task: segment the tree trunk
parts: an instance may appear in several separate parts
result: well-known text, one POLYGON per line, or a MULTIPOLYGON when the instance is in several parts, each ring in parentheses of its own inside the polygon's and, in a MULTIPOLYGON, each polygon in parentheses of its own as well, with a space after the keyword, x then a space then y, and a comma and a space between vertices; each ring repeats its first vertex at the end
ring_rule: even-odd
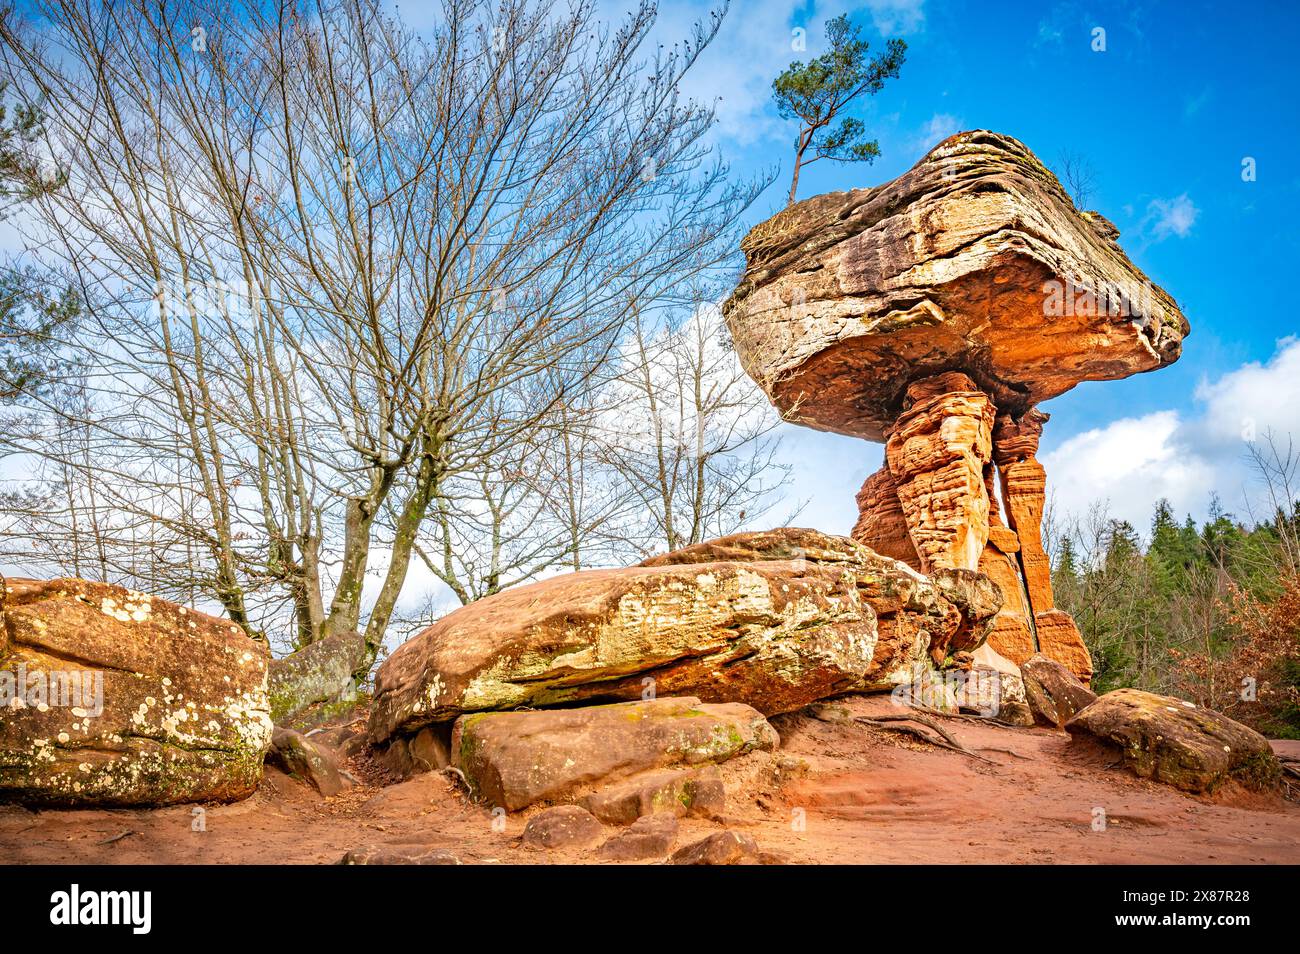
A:
POLYGON ((436 450, 428 448, 421 459, 413 488, 397 521, 390 560, 380 592, 368 620, 364 633, 367 651, 363 669, 357 673, 357 679, 364 678, 377 656, 386 629, 408 572, 417 539, 418 532, 441 481, 442 471, 436 450))

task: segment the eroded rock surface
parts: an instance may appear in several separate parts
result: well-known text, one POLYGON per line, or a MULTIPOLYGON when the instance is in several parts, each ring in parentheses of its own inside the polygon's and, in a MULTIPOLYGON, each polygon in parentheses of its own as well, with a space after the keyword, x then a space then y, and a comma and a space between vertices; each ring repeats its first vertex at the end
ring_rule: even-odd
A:
POLYGON ((237 625, 114 585, 71 579, 40 581, 10 579, 0 607, 0 694, 6 707, 0 713, 0 795, 30 803, 70 806, 150 806, 202 800, 231 801, 249 796, 257 786, 272 732, 267 689, 268 654, 264 645, 249 638, 237 625))
POLYGON ((650 685, 659 696, 694 695, 708 702, 743 702, 766 714, 791 711, 832 694, 857 687, 887 687, 927 654, 943 658, 954 635, 981 640, 997 609, 975 594, 980 577, 952 579, 950 592, 910 568, 850 540, 808 530, 784 529, 735 535, 681 549, 631 568, 574 573, 511 589, 456 610, 396 650, 377 672, 370 735, 379 742, 467 712, 641 698, 650 685), (968 588, 973 595, 966 613, 956 604, 968 588))
POLYGON ((951 372, 915 381, 907 390, 905 409, 889 433, 885 456, 923 573, 942 568, 976 569, 987 540, 990 505, 984 476, 990 456, 995 407, 965 374, 951 372))
POLYGON ((941 142, 904 176, 874 188, 825 194, 799 202, 754 228, 742 243, 747 265, 744 278, 723 307, 741 361, 789 421, 881 442, 900 414, 907 385, 929 375, 956 370, 968 373, 1001 411, 1016 416, 1086 380, 1110 380, 1158 368, 1177 359, 1188 324, 1173 300, 1127 259, 1104 217, 1077 210, 1058 181, 1024 144, 1008 136, 982 130, 960 133, 941 142))
POLYGON ((1176 698, 1133 689, 1119 689, 1099 697, 1066 723, 1066 731, 1076 736, 1087 736, 1118 750, 1124 764, 1140 777, 1153 779, 1193 793, 1211 792, 1230 778, 1254 790, 1274 788, 1280 776, 1280 765, 1267 740, 1262 735, 1222 714, 1176 698))
POLYGON ((771 750, 779 744, 779 736, 760 713, 745 704, 705 704, 688 697, 568 709, 470 714, 457 721, 452 740, 453 764, 462 771, 475 798, 489 805, 513 811, 538 802, 571 802, 594 789, 652 770, 680 766, 705 766, 758 750, 771 750))

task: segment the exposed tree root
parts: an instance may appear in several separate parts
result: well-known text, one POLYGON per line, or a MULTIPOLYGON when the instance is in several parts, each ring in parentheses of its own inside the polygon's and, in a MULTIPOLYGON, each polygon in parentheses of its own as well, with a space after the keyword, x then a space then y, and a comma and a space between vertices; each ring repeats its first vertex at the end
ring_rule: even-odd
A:
POLYGON ((928 744, 951 750, 988 764, 997 765, 996 761, 983 756, 961 744, 952 734, 924 715, 910 714, 886 715, 872 717, 862 716, 855 717, 854 721, 882 729, 911 735, 928 744), (899 724, 912 721, 933 731, 939 738, 934 738, 914 726, 899 724))

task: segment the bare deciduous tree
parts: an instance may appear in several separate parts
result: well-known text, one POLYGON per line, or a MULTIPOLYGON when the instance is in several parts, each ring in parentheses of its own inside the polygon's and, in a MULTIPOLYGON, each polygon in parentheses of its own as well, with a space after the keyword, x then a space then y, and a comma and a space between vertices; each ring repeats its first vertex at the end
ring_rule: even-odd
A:
POLYGON ((1089 161, 1079 153, 1063 149, 1059 155, 1058 164, 1060 178, 1078 210, 1086 210, 1095 189, 1095 171, 1089 161))
POLYGON ((788 471, 773 461, 777 445, 773 432, 781 422, 760 389, 742 369, 716 306, 701 304, 686 320, 651 327, 637 311, 629 339, 619 356, 616 377, 610 382, 604 430, 609 449, 607 459, 636 503, 637 520, 624 537, 644 554, 665 548, 671 550, 734 531, 744 522, 758 518, 774 504, 773 493, 784 481, 788 471))
POLYGON ((85 304, 87 318, 73 345, 84 363, 79 401, 42 400, 29 428, 4 440, 39 459, 52 484, 78 488, 59 519, 80 552, 106 537, 129 538, 134 566, 106 554, 112 573, 175 595, 194 585, 254 636, 287 610, 296 622, 295 647, 348 630, 363 630, 373 661, 428 516, 455 501, 455 485, 501 471, 503 460, 577 394, 616 344, 630 299, 672 306, 678 287, 727 263, 737 242, 737 217, 764 183, 733 185, 705 142, 713 114, 678 97, 677 86, 721 21, 717 14, 674 51, 642 58, 655 10, 643 2, 616 31, 596 21, 591 6, 446 0, 431 36, 421 37, 385 14, 378 0, 152 3, 42 2, 0 20, 0 74, 23 102, 46 104, 42 146, 67 170, 63 187, 35 198, 25 230, 34 255, 61 264, 85 304), (61 427, 77 437, 67 445, 42 438, 61 427))

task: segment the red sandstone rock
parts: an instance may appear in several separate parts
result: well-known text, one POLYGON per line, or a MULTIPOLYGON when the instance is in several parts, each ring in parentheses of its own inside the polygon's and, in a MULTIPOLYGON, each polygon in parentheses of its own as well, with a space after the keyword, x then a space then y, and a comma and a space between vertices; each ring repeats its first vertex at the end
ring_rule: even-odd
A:
POLYGON ((942 659, 952 638, 981 632, 996 610, 976 578, 952 578, 948 595, 929 579, 846 538, 796 528, 734 535, 679 550, 630 568, 569 574, 505 591, 456 610, 396 650, 378 670, 369 731, 377 743, 471 711, 641 698, 649 685, 660 695, 693 695, 710 702, 742 701, 767 714, 791 711, 826 696, 859 687, 889 687, 928 652, 942 659))
POLYGON ((977 569, 988 536, 989 505, 984 472, 989 463, 995 407, 965 374, 948 373, 915 382, 908 390, 905 410, 889 433, 885 455, 923 572, 944 568, 977 569))
POLYGON ((521 839, 524 847, 536 850, 589 847, 606 835, 603 825, 590 812, 576 805, 560 805, 540 812, 528 821, 521 839))
MULTIPOLYGON (((453 764, 463 773, 476 800, 513 811, 538 802, 566 802, 580 799, 591 789, 606 786, 652 770, 689 766, 705 766, 758 750, 771 750, 779 744, 778 734, 756 710, 739 703, 707 705, 694 698, 663 698, 654 700, 583 708, 470 714, 457 721, 452 740, 453 764)), ((599 810, 604 802, 588 802, 599 810)))
POLYGON ((1087 686, 1091 681, 1093 668, 1089 652, 1072 617, 1059 609, 1035 614, 1035 626, 1038 640, 1039 650, 1042 654, 1063 664, 1087 686))
POLYGON ((1027 700, 1036 721, 1044 725, 1060 728, 1080 711, 1098 698, 1063 664, 1041 654, 1035 654, 1020 666, 1027 700))
POLYGON ((921 561, 909 533, 907 521, 900 502, 896 483, 887 463, 866 479, 856 497, 860 515, 850 535, 854 539, 870 547, 882 555, 904 562, 919 572, 922 568, 921 561))
POLYGON ((0 692, 6 705, 0 712, 0 795, 26 802, 74 807, 160 805, 194 801, 231 801, 247 797, 256 789, 272 734, 267 687, 268 650, 233 623, 115 585, 67 578, 44 582, 10 579, 0 602, 0 692), (27 683, 25 695, 16 693, 18 677, 27 683))
POLYGON ((994 456, 999 468, 1008 527, 1015 532, 1019 545, 1019 560, 1031 608, 1036 615, 1054 609, 1050 562, 1042 546, 1041 525, 1045 500, 1046 473, 1035 456, 1041 431, 1048 415, 1032 410, 1017 422, 1006 416, 999 419, 994 439, 994 456))
POLYGON ((742 243, 747 271, 723 309, 744 366, 789 421, 881 441, 901 414, 908 384, 951 369, 967 372, 1003 413, 1016 416, 1086 380, 1110 380, 1161 367, 1177 359, 1188 324, 1175 303, 1126 257, 1104 219, 1076 210, 1062 186, 1023 143, 984 129, 950 136, 901 177, 874 188, 824 194, 795 204, 754 228, 742 243))

